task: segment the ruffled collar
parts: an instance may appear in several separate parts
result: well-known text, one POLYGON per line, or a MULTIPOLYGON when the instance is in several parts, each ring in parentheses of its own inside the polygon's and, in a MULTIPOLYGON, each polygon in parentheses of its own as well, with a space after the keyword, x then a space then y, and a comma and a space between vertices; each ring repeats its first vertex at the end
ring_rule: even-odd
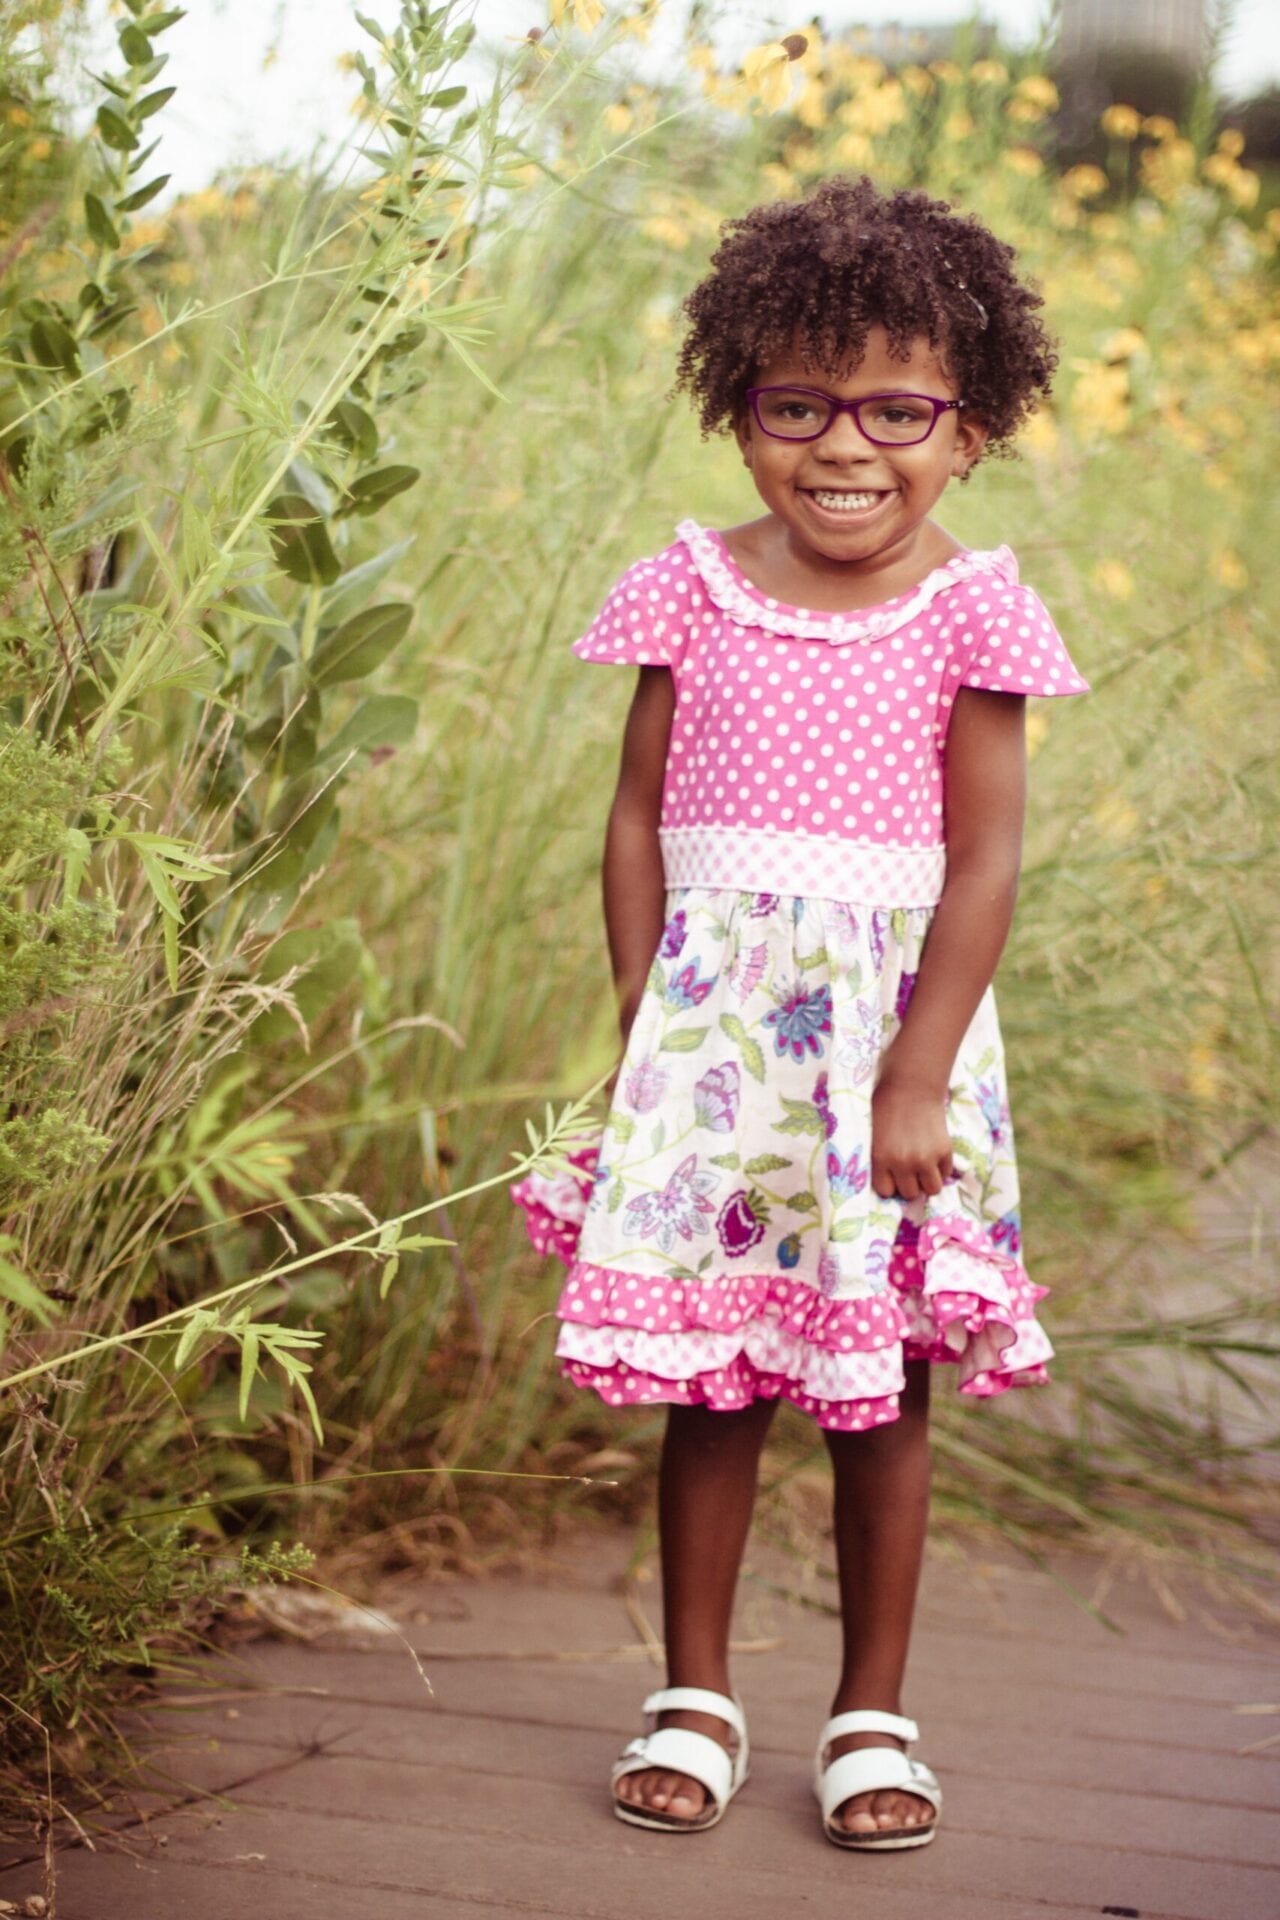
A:
POLYGON ((743 575, 719 533, 686 518, 675 529, 714 604, 741 626, 754 626, 779 636, 818 639, 837 645, 878 640, 916 616, 940 594, 976 575, 993 575, 1004 585, 1018 584, 1017 562, 1011 550, 1003 545, 993 550, 961 549, 914 588, 880 605, 845 613, 791 607, 764 594, 743 575))

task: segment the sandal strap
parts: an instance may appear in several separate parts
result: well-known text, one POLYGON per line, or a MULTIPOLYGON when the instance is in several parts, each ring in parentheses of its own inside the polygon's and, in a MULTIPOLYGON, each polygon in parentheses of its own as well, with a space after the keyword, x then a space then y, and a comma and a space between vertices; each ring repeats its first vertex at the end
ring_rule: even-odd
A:
POLYGON ((686 1729, 665 1728, 632 1741, 612 1769, 612 1781, 614 1785, 627 1774, 653 1768, 668 1770, 689 1776, 703 1786, 718 1809, 725 1805, 738 1784, 736 1763, 715 1738, 686 1729))
POLYGON ((820 1755, 832 1741, 845 1735, 859 1733, 882 1733, 913 1744, 920 1737, 917 1723, 902 1716, 874 1709, 847 1711, 834 1716, 825 1726, 819 1740, 820 1755))
POLYGON ((901 1790, 926 1800, 939 1813, 941 1806, 941 1791, 931 1770, 922 1764, 908 1760, 905 1755, 889 1749, 862 1749, 840 1756, 821 1772, 816 1784, 824 1822, 828 1823, 835 1812, 846 1801, 860 1794, 888 1790, 901 1790))
POLYGON ((740 1704, 734 1699, 714 1691, 699 1688, 675 1686, 654 1692, 643 1701, 643 1710, 646 1715, 656 1716, 663 1712, 680 1710, 705 1712, 726 1722, 741 1742, 746 1738, 745 1717, 740 1704))

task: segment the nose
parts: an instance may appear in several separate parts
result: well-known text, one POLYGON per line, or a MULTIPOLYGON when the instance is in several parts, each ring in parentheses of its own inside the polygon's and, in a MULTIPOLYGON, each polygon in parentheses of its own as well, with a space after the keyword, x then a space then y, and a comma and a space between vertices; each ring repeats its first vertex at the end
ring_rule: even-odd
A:
POLYGON ((842 461, 875 457, 876 450, 862 433, 851 410, 840 410, 835 413, 827 429, 814 445, 819 458, 842 461))

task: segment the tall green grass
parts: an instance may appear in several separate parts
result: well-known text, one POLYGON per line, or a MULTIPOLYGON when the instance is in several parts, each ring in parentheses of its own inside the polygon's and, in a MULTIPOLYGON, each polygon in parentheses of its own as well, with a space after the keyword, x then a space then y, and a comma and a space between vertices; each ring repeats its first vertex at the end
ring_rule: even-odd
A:
MULTIPOLYGON (((107 1727, 125 1666, 150 1661, 227 1586, 227 1547, 283 1526, 347 1563, 435 1565, 583 1501, 567 1484, 422 1478, 424 1468, 577 1472, 608 1447, 628 1505, 652 1460, 660 1416, 618 1416, 560 1386, 549 1355, 556 1276, 532 1258, 502 1190, 454 1198, 502 1172, 530 1110, 575 1096, 609 1069, 615 1042, 595 879, 627 688, 566 654, 610 581, 687 513, 723 525, 754 511, 738 461, 669 399, 678 301, 701 272, 719 219, 844 165, 960 197, 1020 248, 1064 341, 1060 393, 1016 464, 991 465, 945 503, 947 525, 972 544, 1013 543, 1096 689, 1036 724, 1032 822, 1018 923, 1001 976, 1035 1277, 1052 1286, 1057 1386, 977 1410, 939 1395, 937 1512, 943 1528, 1092 1542, 1256 1591, 1269 1562, 1264 1366, 1276 1351, 1257 1156, 1269 1122, 1274 901, 1264 883, 1278 809, 1264 718, 1276 691, 1260 610, 1274 581, 1266 372, 1280 345, 1269 230, 1247 224, 1248 183, 1236 156, 1159 133, 1117 141, 1115 186, 1053 170, 1044 79, 989 60, 892 76, 838 46, 798 62, 790 112, 761 119, 708 101, 688 74, 654 87, 549 42, 517 53, 491 111, 437 56, 462 17, 406 10, 403 44, 370 51, 370 90, 391 104, 357 180, 258 176, 88 234, 85 190, 116 210, 132 149, 66 141, 36 53, 10 35, 5 97, 24 108, 7 155, 15 257, 0 443, 12 496, 3 555, 5 911, 4 984, 6 1369, 27 1379, 0 1396, 0 1474, 11 1536, 0 1690, 52 1733, 107 1727), (334 633, 376 604, 413 613, 357 633, 368 673, 330 677, 334 633), (118 314, 92 339, 84 253, 118 314), (380 1225, 429 1208, 434 1247, 380 1225), (112 386, 129 391, 129 416, 89 417, 112 386), (334 1483, 288 1504, 275 1488, 334 1483)), ((765 1517, 786 1537, 811 1524, 810 1429, 786 1420, 765 1517)))

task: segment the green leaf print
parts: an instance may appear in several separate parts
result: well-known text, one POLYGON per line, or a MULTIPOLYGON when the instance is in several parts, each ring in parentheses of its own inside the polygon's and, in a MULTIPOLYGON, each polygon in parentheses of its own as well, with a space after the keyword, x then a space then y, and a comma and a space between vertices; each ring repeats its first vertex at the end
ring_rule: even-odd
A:
POLYGON ((773 1123, 774 1130, 788 1134, 825 1136, 825 1120, 811 1102, 794 1100, 783 1096, 783 1104, 787 1111, 786 1117, 773 1123))
POLYGON ((741 1018, 731 1012, 721 1015, 720 1028, 738 1047, 744 1065, 756 1080, 763 1084, 765 1077, 764 1057, 760 1046, 749 1034, 741 1018))
POLYGON ((703 1043, 710 1030, 709 1026, 693 1029, 681 1029, 669 1035, 660 1042, 659 1051, 687 1053, 697 1050, 703 1043))
POLYGON ((788 1157, 771 1154, 764 1154, 755 1157, 745 1163, 743 1170, 750 1176, 761 1176, 787 1168, 792 1163, 788 1157))
MULTIPOLYGON (((710 1164, 731 1170, 737 1170, 740 1166, 740 1156, 736 1153, 729 1153, 721 1155, 709 1156, 710 1164)), ((754 1169, 754 1163, 747 1167, 748 1173, 754 1169)))
POLYGON ((992 1046, 988 1046, 974 1063, 972 1071, 977 1076, 985 1075, 996 1063, 996 1049, 992 1046))
POLYGON ((806 1189, 787 1198, 784 1204, 793 1211, 804 1213, 811 1213, 819 1211, 819 1202, 813 1192, 806 1189))
POLYGON ((624 1184, 621 1178, 617 1178, 612 1184, 609 1191, 607 1204, 609 1213, 614 1213, 621 1206, 624 1196, 624 1184))
POLYGON ((857 1240, 861 1236, 862 1226, 860 1222, 852 1218, 833 1221, 828 1236, 829 1241, 835 1243, 845 1243, 857 1240))
POLYGON ((659 995, 663 993, 665 986, 665 979, 659 959, 655 958, 651 965, 647 979, 646 987, 649 992, 659 995))
POLYGON ((827 965, 829 957, 826 949, 822 948, 806 956, 800 957, 798 963, 801 970, 806 971, 822 967, 827 965))
POLYGON ((904 909, 899 908, 892 911, 890 918, 890 926, 894 939, 901 945, 905 943, 908 916, 904 909))
POLYGON ((610 1130, 615 1141, 621 1145, 627 1145, 634 1136, 636 1125, 634 1118, 628 1115, 614 1114, 611 1119, 610 1130))
POLYGON ((655 1154, 659 1152, 665 1143, 666 1137, 666 1124, 664 1119, 659 1119, 652 1131, 650 1139, 651 1152, 655 1154))

